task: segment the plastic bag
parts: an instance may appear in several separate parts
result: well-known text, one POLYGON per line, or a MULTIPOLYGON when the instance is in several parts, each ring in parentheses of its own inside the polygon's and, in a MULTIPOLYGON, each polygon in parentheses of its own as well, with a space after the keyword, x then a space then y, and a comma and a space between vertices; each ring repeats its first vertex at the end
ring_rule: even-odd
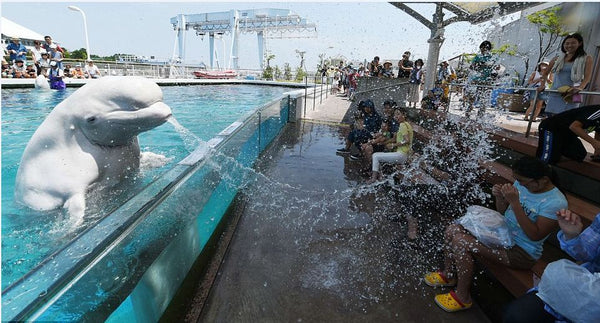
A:
POLYGON ((498 247, 511 248, 514 244, 510 231, 505 221, 505 217, 497 211, 480 206, 473 205, 467 208, 467 213, 456 221, 477 238, 481 242, 485 245, 493 248, 498 247))
POLYGON ((600 322, 600 273, 592 273, 585 268, 565 259, 550 263, 545 269, 538 287, 538 292, 537 296, 556 311, 573 322, 600 322))

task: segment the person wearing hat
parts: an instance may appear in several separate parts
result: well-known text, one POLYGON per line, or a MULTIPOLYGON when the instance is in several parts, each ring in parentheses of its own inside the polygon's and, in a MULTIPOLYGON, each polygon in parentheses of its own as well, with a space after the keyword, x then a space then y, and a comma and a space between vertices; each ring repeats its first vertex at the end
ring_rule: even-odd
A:
POLYGON ((392 65, 391 61, 387 60, 386 60, 383 65, 383 67, 380 72, 379 76, 386 78, 393 78, 394 76, 392 65))
POLYGON ((23 61, 19 59, 17 59, 14 64, 12 68, 13 79, 14 78, 25 78, 26 76, 26 67, 23 61))
POLYGON ((53 61, 57 63, 58 69, 63 70, 63 57, 64 59, 62 52, 58 51, 57 46, 56 44, 52 44, 49 48, 50 48, 49 54, 50 52, 50 57, 51 61, 53 61))
POLYGON ((360 101, 357 108, 359 113, 355 119, 355 128, 351 131, 346 139, 346 143, 343 148, 337 149, 337 153, 342 154, 350 154, 350 148, 354 145, 360 150, 362 144, 367 142, 371 138, 371 134, 379 131, 381 124, 381 118, 375 109, 373 101, 369 99, 360 101))
MULTIPOLYGON (((553 73, 545 73, 549 65, 548 61, 542 61, 537 65, 536 69, 530 76, 528 83, 528 87, 532 88, 536 88, 540 86, 544 73, 546 80, 545 84, 552 82, 553 77, 553 73)), ((531 118, 534 122, 539 121, 537 118, 539 115, 547 97, 544 92, 538 93, 537 101, 534 113, 531 118)), ((530 105, 527 110, 524 117, 524 121, 529 121, 529 117, 534 108, 534 104, 535 90, 529 92, 530 101, 530 105)))
POLYGON ((10 61, 15 62, 17 61, 15 60, 20 60, 24 63, 26 61, 26 57, 27 51, 26 47, 20 43, 20 39, 17 37, 13 37, 11 38, 11 42, 6 48, 10 56, 10 61))
POLYGON ((2 60, 1 67, 1 74, 2 78, 12 78, 12 70, 10 66, 7 61, 3 58, 2 60))
POLYGON ((51 60, 50 65, 51 68, 49 72, 50 88, 53 89, 62 90, 66 88, 66 86, 63 80, 64 76, 64 71, 58 68, 58 64, 56 61, 52 61, 51 60))

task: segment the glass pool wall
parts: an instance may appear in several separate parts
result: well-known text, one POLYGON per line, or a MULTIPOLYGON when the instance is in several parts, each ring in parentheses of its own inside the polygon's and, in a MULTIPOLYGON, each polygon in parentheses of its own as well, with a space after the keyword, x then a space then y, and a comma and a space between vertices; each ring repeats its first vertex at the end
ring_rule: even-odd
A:
POLYGON ((81 321, 107 321, 111 322, 132 321, 143 322, 158 321, 197 258, 201 255, 211 237, 221 233, 215 231, 238 191, 252 171, 251 167, 260 154, 280 132, 288 121, 301 114, 294 109, 302 106, 302 91, 287 92, 280 98, 260 108, 252 115, 231 125, 188 156, 78 238, 49 258, 39 267, 3 293, 2 320, 81 321))

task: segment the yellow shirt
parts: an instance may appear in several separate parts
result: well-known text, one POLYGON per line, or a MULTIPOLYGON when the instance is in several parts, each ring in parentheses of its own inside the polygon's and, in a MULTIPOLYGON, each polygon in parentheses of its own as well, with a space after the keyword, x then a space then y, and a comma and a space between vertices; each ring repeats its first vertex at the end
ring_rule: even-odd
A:
POLYGON ((411 151, 412 147, 413 135, 413 130, 411 126, 407 121, 400 123, 399 128, 396 137, 396 143, 400 143, 404 142, 404 137, 407 136, 409 141, 399 146, 396 150, 396 152, 401 152, 407 154, 411 151))

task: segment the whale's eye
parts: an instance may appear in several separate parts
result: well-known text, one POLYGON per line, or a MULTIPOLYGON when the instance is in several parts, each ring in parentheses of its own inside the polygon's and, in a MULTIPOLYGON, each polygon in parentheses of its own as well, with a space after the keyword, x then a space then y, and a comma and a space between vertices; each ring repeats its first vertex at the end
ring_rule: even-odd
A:
POLYGON ((92 117, 89 117, 85 120, 89 123, 91 123, 95 122, 96 118, 95 116, 90 116, 92 117))

